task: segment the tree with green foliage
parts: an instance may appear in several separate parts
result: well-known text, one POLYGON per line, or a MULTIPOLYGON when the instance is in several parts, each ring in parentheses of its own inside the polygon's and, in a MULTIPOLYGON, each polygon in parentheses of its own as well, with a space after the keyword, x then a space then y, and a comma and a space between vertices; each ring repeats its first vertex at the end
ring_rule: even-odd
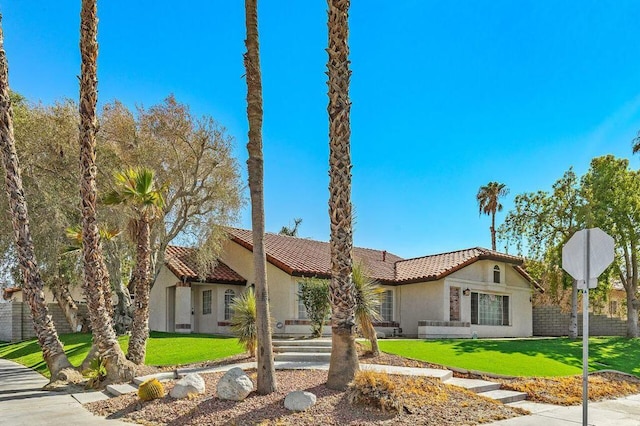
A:
POLYGON ((640 171, 631 170, 627 159, 616 158, 612 154, 592 159, 590 168, 582 180, 583 192, 588 204, 586 215, 586 221, 587 227, 599 227, 614 238, 616 249, 616 256, 611 269, 616 277, 621 281, 626 291, 627 319, 627 337, 639 337, 638 322, 638 314, 640 307, 640 302, 638 298, 638 276, 639 272, 638 255, 640 248, 640 171))
POLYGON ((578 300, 577 284, 567 274, 557 273, 562 267, 562 247, 574 233, 584 227, 584 202, 579 181, 574 171, 570 168, 560 179, 553 184, 551 192, 541 191, 520 194, 515 197, 513 210, 508 213, 499 231, 500 236, 508 245, 513 244, 519 254, 529 259, 529 264, 536 267, 530 270, 538 273, 532 276, 538 280, 545 278, 543 285, 548 288, 572 286, 571 318, 568 333, 571 338, 576 338, 578 334, 577 312, 578 300))
POLYGON ((499 199, 509 194, 509 191, 505 184, 491 181, 486 186, 481 186, 476 196, 479 208, 479 213, 489 215, 491 216, 491 223, 490 230, 491 234, 492 250, 496 251, 496 237, 495 218, 496 212, 502 211, 503 207, 499 199))
POLYGON ((326 280, 313 277, 305 278, 299 282, 299 286, 298 297, 305 308, 307 317, 311 324, 312 337, 316 338, 322 336, 322 330, 331 310, 329 295, 329 282, 326 280))
POLYGON ((154 172, 146 168, 132 168, 116 174, 115 179, 115 188, 105 196, 103 202, 108 205, 124 205, 126 214, 129 219, 128 226, 129 234, 136 247, 135 266, 132 278, 134 285, 136 306, 131 336, 128 348, 127 358, 140 366, 144 363, 146 350, 146 343, 149 333, 149 294, 151 283, 151 227, 152 223, 161 219, 164 205, 163 190, 156 187, 154 177, 154 172))

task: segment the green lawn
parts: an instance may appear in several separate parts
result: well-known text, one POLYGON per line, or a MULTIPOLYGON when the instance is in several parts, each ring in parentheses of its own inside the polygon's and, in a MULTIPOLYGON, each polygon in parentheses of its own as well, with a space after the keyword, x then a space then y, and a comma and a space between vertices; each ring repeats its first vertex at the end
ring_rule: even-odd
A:
MULTIPOLYGON (((189 335, 169 333, 151 332, 147 345, 147 351, 145 363, 149 365, 177 365, 218 359, 241 353, 245 350, 239 345, 236 338, 219 336, 193 334, 189 335)), ((33 339, 25 342, 0 344, 0 358, 9 359, 34 369, 48 376, 48 372, 37 341, 33 339)), ((91 346, 91 334, 65 334, 60 336, 69 359, 72 364, 77 366, 83 361, 91 346)), ((125 352, 128 345, 128 336, 121 336, 118 341, 125 352)))
MULTIPOLYGON (((379 340, 381 351, 406 357, 448 366, 514 376, 558 376, 580 374, 582 370, 582 339, 574 340, 565 338, 551 339, 495 340, 490 339, 440 340, 379 340)), ((640 376, 640 339, 628 339, 616 337, 589 338, 590 359, 589 364, 590 370, 613 369, 640 376)))

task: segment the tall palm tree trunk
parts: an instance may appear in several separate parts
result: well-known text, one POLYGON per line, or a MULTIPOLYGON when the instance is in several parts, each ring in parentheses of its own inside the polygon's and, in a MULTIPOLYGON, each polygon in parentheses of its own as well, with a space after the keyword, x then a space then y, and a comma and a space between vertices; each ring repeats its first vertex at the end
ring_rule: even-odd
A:
POLYGON ((144 364, 146 349, 146 345, 149 334, 149 292, 150 288, 148 279, 150 271, 150 258, 151 254, 150 245, 150 224, 146 219, 139 222, 139 230, 136 253, 136 265, 134 273, 135 297, 135 305, 134 318, 127 358, 138 365, 144 364))
POLYGON ((84 267, 85 273, 83 286, 88 305, 94 340, 98 353, 105 361, 109 380, 131 380, 135 370, 133 365, 127 361, 118 343, 112 322, 110 300, 105 300, 105 289, 109 287, 109 278, 104 261, 99 236, 96 214, 97 197, 96 176, 96 142, 97 120, 96 114, 97 94, 97 57, 98 53, 97 34, 97 7, 96 0, 82 0, 80 45, 81 57, 80 95, 79 107, 80 121, 79 135, 81 168, 80 191, 82 202, 82 234, 84 267))
POLYGON ((491 216, 492 220, 490 230, 491 234, 492 250, 496 251, 496 239, 495 220, 495 211, 493 211, 491 216))
POLYGON ((27 204, 24 194, 18 157, 16 152, 13 125, 13 113, 9 94, 8 71, 8 65, 4 48, 4 40, 0 17, 0 149, 2 153, 2 161, 5 171, 5 188, 8 198, 11 215, 18 260, 23 279, 23 295, 30 308, 35 332, 38 342, 42 349, 44 359, 51 374, 51 379, 55 380, 62 369, 72 367, 67 358, 44 299, 43 284, 37 263, 30 231, 27 204))
POLYGON ((329 213, 331 222, 331 274, 330 291, 332 310, 332 349, 327 386, 333 389, 345 389, 347 385, 354 377, 359 368, 355 343, 355 298, 352 277, 352 244, 350 129, 350 112, 349 85, 351 72, 349 68, 348 23, 349 0, 328 0, 328 22, 329 38, 327 72, 328 76, 330 155, 329 213))
POLYGON ((257 391, 261 394, 269 394, 277 390, 271 334, 266 267, 266 258, 264 248, 264 234, 265 230, 264 215, 264 197, 262 133, 263 108, 261 74, 259 55, 258 23, 257 14, 257 0, 245 0, 245 9, 246 37, 245 43, 247 51, 243 58, 246 70, 247 92, 247 111, 249 126, 247 149, 249 156, 247 160, 251 200, 255 289, 256 295, 256 322, 258 346, 257 351, 257 391))

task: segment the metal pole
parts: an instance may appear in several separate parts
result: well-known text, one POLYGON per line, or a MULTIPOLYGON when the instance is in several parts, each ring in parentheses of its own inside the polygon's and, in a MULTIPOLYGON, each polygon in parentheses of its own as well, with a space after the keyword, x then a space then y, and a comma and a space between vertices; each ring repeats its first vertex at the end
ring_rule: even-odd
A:
POLYGON ((588 426, 588 357, 589 351, 588 347, 589 327, 589 311, 588 313, 589 295, 590 267, 590 231, 588 228, 586 233, 585 256, 585 279, 583 293, 583 423, 582 421, 583 426, 588 426))

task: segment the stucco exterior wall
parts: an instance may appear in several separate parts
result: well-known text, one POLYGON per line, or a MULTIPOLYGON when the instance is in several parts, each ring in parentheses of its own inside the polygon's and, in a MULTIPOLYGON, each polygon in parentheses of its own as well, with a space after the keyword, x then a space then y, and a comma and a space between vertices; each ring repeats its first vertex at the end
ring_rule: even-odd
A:
POLYGON ((179 280, 166 266, 163 266, 150 292, 150 298, 149 307, 150 311, 149 322, 149 329, 155 331, 169 331, 167 328, 167 314, 168 310, 167 291, 167 287, 175 287, 179 280))
POLYGON ((444 296, 443 291, 443 280, 438 281, 414 284, 409 284, 396 287, 396 296, 399 305, 397 320, 403 330, 403 335, 409 337, 417 337, 418 333, 418 321, 423 320, 444 320, 443 314, 444 308, 442 301, 444 296))
MULTIPOLYGON (((279 332, 275 329, 275 325, 279 322, 285 323, 287 319, 297 319, 297 299, 295 295, 297 291, 297 283, 301 278, 291 276, 275 266, 267 262, 267 280, 269 292, 269 301, 273 324, 275 333, 279 332)), ((232 241, 226 241, 221 257, 222 261, 247 280, 248 285, 254 284, 253 261, 253 253, 249 250, 232 241)))
MULTIPOLYGON (((482 260, 453 273, 445 279, 444 295, 446 299, 446 306, 448 306, 449 287, 459 287, 463 290, 468 289, 472 292, 509 296, 510 302, 510 326, 492 326, 471 324, 471 334, 476 333, 478 337, 525 337, 532 336, 533 330, 531 295, 532 290, 530 284, 510 265, 496 261, 482 260), (496 265, 500 267, 501 275, 500 283, 493 283, 493 269, 496 265), (468 271, 473 271, 477 274, 475 279, 468 271), (484 277, 481 282, 477 277, 484 277)), ((471 295, 461 297, 461 322, 471 322, 471 295)), ((447 309, 444 314, 447 321, 449 318, 449 313, 447 309)))

